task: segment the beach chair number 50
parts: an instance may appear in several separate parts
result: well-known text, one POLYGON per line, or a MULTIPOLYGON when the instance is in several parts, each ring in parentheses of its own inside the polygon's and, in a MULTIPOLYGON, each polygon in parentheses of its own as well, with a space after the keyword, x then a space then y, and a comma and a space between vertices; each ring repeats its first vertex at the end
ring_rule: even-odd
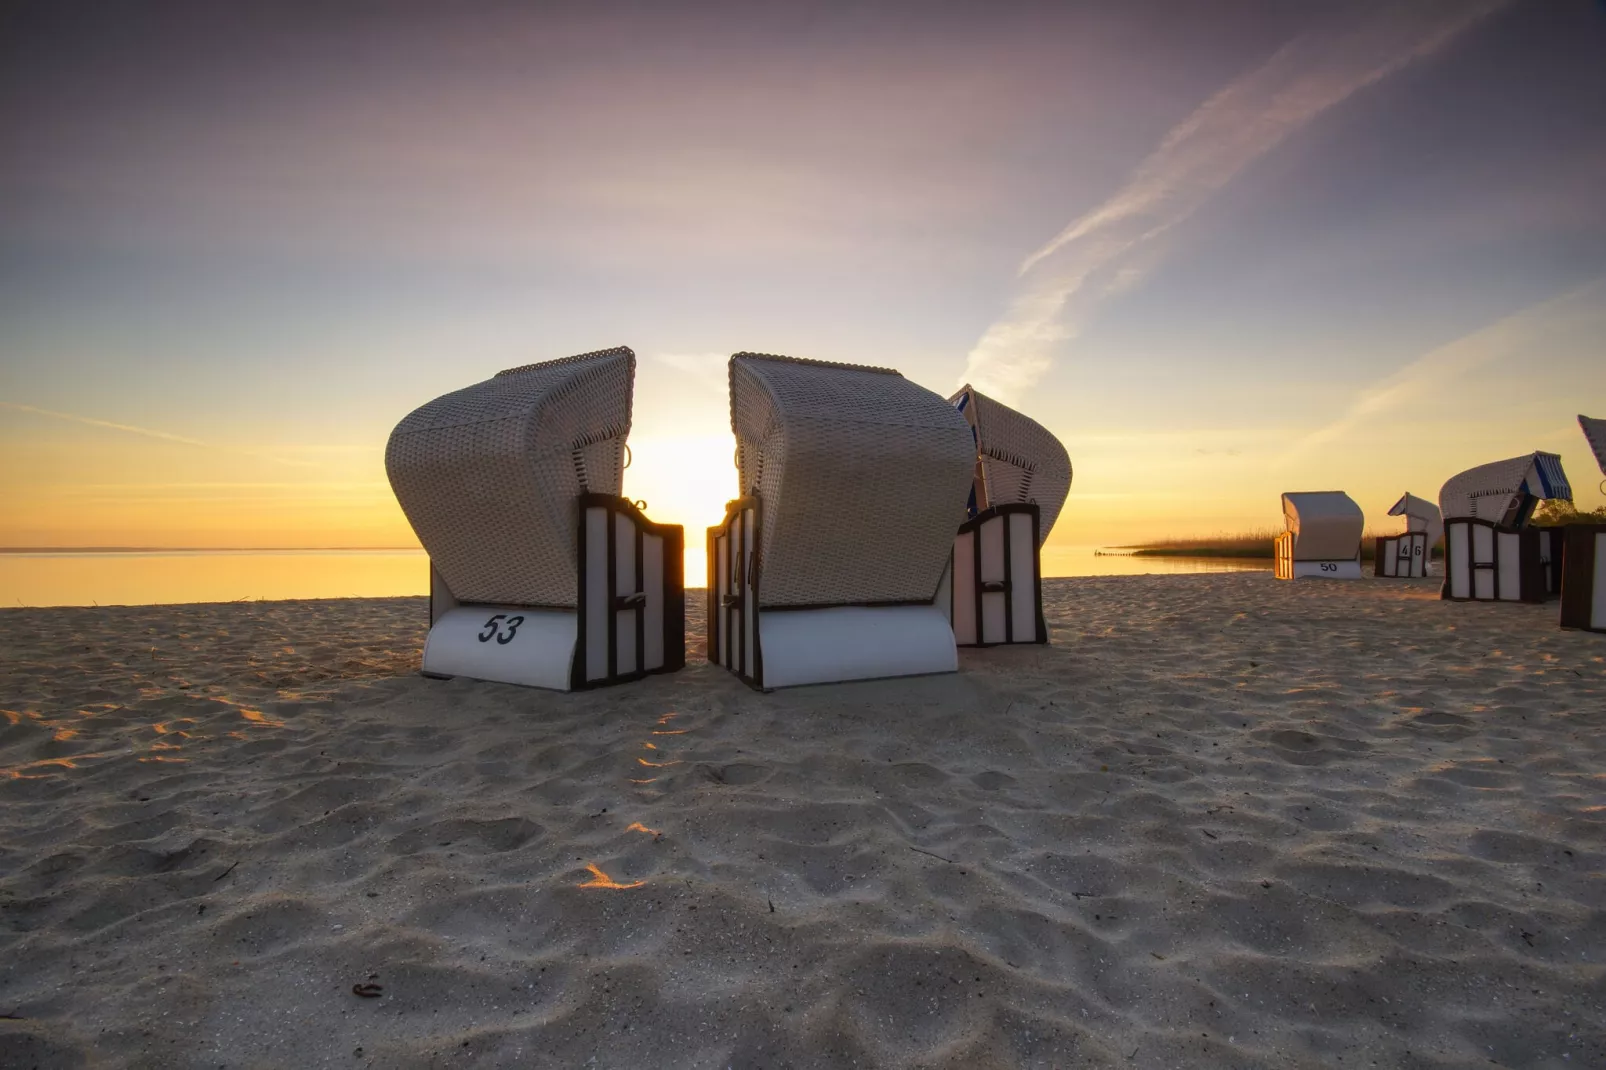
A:
POLYGON ((1337 572, 1337 565, 1334 563, 1322 562, 1320 566, 1321 571, 1328 572, 1337 572))
POLYGON ((510 617, 504 614, 495 614, 487 621, 484 630, 476 636, 481 643, 490 642, 493 638, 500 645, 505 645, 511 642, 525 618, 521 614, 510 617), (501 627, 505 622, 505 630, 501 627))

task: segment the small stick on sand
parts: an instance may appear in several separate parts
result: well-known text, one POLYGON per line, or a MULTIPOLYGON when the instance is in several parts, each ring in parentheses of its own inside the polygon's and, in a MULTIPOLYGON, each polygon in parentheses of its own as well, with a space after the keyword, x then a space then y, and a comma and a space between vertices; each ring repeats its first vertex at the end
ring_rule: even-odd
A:
POLYGON ((911 851, 935 858, 950 864, 957 864, 955 860, 911 845, 907 845, 911 851))
POLYGON ((221 873, 212 879, 214 883, 215 883, 221 880, 234 870, 240 862, 237 860, 221 873))

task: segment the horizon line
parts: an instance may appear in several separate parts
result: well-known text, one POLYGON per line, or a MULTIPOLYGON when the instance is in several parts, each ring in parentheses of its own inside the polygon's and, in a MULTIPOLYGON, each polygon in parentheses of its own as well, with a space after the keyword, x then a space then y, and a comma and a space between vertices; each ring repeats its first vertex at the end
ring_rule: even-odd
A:
POLYGON ((0 554, 57 553, 162 553, 185 552, 279 552, 292 551, 315 552, 353 551, 413 551, 424 552, 422 546, 169 546, 28 546, 8 547, 0 546, 0 554))

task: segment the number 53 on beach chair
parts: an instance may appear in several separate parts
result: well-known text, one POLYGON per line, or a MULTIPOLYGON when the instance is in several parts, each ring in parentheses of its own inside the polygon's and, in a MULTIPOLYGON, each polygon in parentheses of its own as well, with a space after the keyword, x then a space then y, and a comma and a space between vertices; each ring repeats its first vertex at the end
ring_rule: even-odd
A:
POLYGON ((655 524, 620 494, 631 418, 635 354, 623 347, 515 368, 421 406, 398 424, 387 443, 386 469, 396 497, 431 561, 431 625, 422 660, 426 676, 458 676, 563 690, 588 688, 680 669, 684 664, 683 532, 679 526, 655 524))

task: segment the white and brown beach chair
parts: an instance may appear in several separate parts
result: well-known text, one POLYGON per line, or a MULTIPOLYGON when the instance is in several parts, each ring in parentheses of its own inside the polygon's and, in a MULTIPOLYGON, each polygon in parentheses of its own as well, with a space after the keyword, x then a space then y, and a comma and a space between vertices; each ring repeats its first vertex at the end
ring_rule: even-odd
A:
POLYGON ((1440 595, 1451 600, 1542 602, 1560 593, 1561 529, 1529 525, 1539 501, 1552 499, 1571 500, 1572 494, 1558 454, 1537 452, 1475 467, 1450 478, 1441 489, 1439 501, 1445 527, 1445 579, 1440 595))
MULTIPOLYGON (((1606 632, 1606 524, 1579 524, 1567 526, 1564 538, 1560 617, 1563 627, 1606 632)), ((1606 476, 1606 419, 1578 416, 1578 421, 1603 475, 1606 476)), ((1606 481, 1602 482, 1602 491, 1606 493, 1606 481)))
POLYGON ((679 526, 654 524, 620 494, 631 420, 634 354, 624 347, 511 369, 425 404, 398 423, 389 440, 385 465, 394 493, 431 561, 431 626, 422 661, 426 676, 461 676, 563 690, 587 688, 677 669, 684 665, 683 535, 679 526))
POLYGON ((1040 550, 1061 511, 1072 483, 1072 466, 1065 448, 1051 432, 1030 418, 966 385, 950 401, 965 419, 973 434, 974 468, 966 518, 954 541, 951 608, 954 637, 960 646, 1048 642, 1042 611, 1040 550))
POLYGON ((1343 491, 1284 493, 1281 497, 1286 530, 1275 538, 1275 576, 1279 579, 1318 578, 1361 579, 1360 548, 1364 525, 1364 514, 1357 504, 1343 491))
POLYGON ((1443 533, 1443 524, 1439 507, 1431 501, 1407 493, 1387 513, 1391 516, 1405 516, 1407 526, 1406 531, 1400 534, 1378 537, 1375 544, 1374 576, 1390 578, 1421 578, 1431 575, 1431 552, 1443 533))
POLYGON ((966 421, 942 398, 890 370, 739 352, 729 362, 731 408, 742 497, 729 503, 723 524, 709 530, 708 658, 761 690, 816 683, 955 671, 957 656, 943 589, 955 530, 962 518, 975 455, 966 421))

